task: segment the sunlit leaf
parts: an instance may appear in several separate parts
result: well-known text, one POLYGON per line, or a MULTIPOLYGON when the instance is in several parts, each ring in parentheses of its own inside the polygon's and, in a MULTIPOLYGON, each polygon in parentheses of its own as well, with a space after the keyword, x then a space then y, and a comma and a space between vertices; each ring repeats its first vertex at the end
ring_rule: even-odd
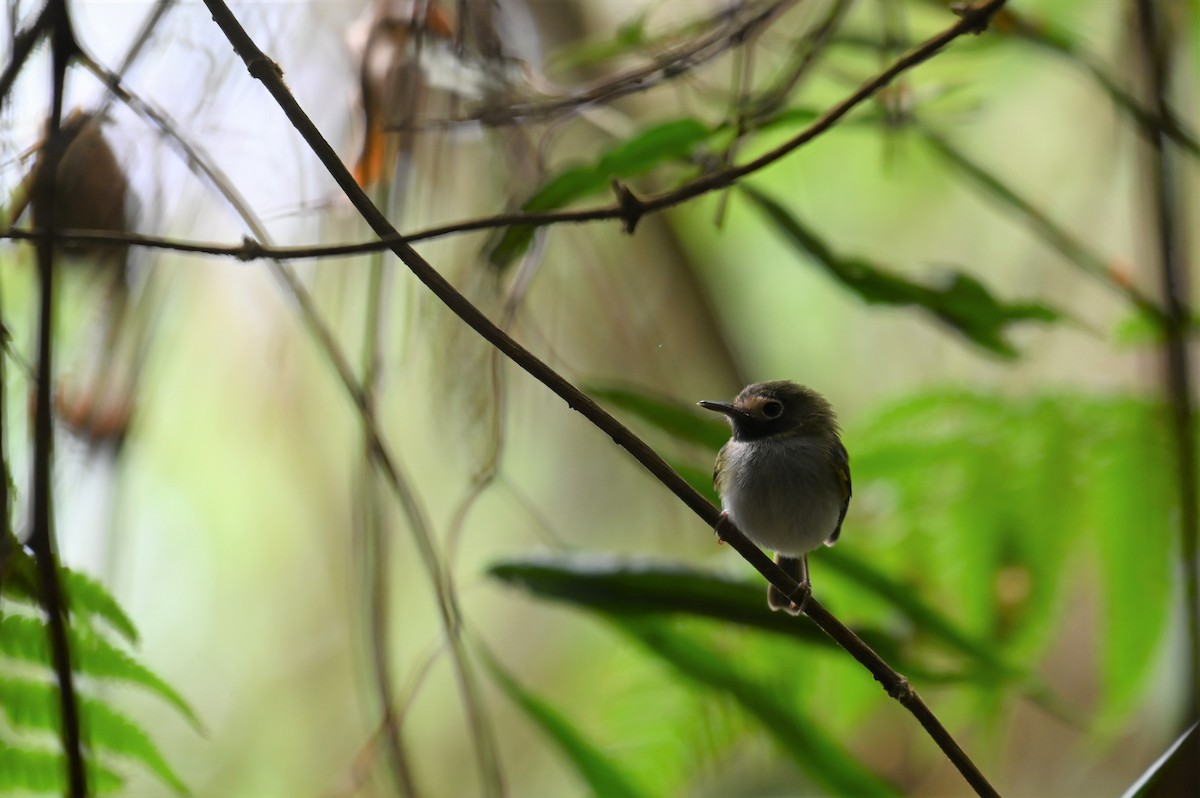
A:
MULTIPOLYGON (((588 196, 610 191, 612 179, 638 176, 663 163, 684 159, 700 144, 712 136, 714 131, 695 119, 683 118, 655 125, 612 147, 591 164, 567 168, 550 179, 521 206, 521 210, 529 212, 557 210, 588 196)), ((528 249, 535 229, 534 225, 518 225, 505 229, 487 248, 490 262, 499 267, 509 264, 528 249)))
POLYGON ((125 639, 132 644, 138 643, 138 634, 132 622, 119 605, 115 599, 100 583, 83 573, 64 568, 60 572, 62 576, 64 591, 69 598, 72 611, 85 617, 94 617, 103 619, 125 639))
MULTIPOLYGON (((71 629, 69 639, 75 670, 81 674, 136 684, 158 695, 172 705, 196 728, 200 727, 199 720, 187 702, 167 683, 147 668, 97 634, 76 627, 71 629)), ((0 653, 8 657, 49 667, 50 660, 45 625, 40 619, 17 615, 8 615, 0 618, 0 653)))
POLYGON ((807 716, 782 699, 775 685, 761 684, 738 671, 736 661, 661 622, 646 617, 638 618, 626 617, 616 621, 617 626, 643 645, 649 654, 662 660, 693 682, 727 696, 761 724, 788 757, 808 776, 835 794, 861 796, 898 795, 898 789, 865 766, 823 731, 817 718, 807 716))
MULTIPOLYGON (((0 738, 0 793, 6 794, 26 792, 30 793, 66 795, 67 789, 65 769, 61 752, 15 746, 0 738)), ((89 789, 99 793, 110 793, 122 786, 122 779, 108 767, 89 760, 87 764, 87 777, 89 789)))
POLYGON ((1173 549, 1170 517, 1178 505, 1177 487, 1172 484, 1169 450, 1153 404, 1129 398, 1062 393, 1022 400, 958 391, 936 391, 893 405, 854 434, 850 447, 859 485, 886 485, 895 499, 890 521, 905 529, 903 558, 890 568, 900 577, 907 567, 922 593, 943 604, 970 633, 992 640, 1008 661, 1029 659, 1053 640, 1063 618, 1062 589, 1077 563, 1098 561, 1101 567, 1100 597, 1104 611, 1100 662, 1103 716, 1112 720, 1132 705, 1162 644, 1172 587, 1170 563, 1173 549), (1130 605, 1131 589, 1140 599, 1130 605))
POLYGON ((595 555, 587 556, 574 555, 503 561, 488 568, 489 575, 507 583, 517 585, 539 596, 572 603, 596 611, 615 614, 684 613, 722 620, 790 636, 814 645, 833 646, 832 642, 809 623, 798 622, 789 615, 769 611, 765 602, 765 587, 739 580, 728 579, 682 566, 645 561, 627 561, 595 555))
MULTIPOLYGON (((101 584, 84 574, 67 568, 59 568, 59 574, 63 590, 68 599, 71 613, 88 621, 97 618, 101 618, 130 643, 136 644, 139 636, 132 622, 113 597, 101 584)), ((2 584, 3 595, 28 604, 33 607, 41 607, 36 561, 27 549, 18 546, 11 552, 7 565, 8 571, 2 584)))
POLYGON ((1165 444, 1165 431, 1143 404, 1130 402, 1113 408, 1107 425, 1099 430, 1088 468, 1092 488, 1089 505, 1100 551, 1103 620, 1101 676, 1111 718, 1129 708, 1144 683, 1157 656, 1169 615, 1172 591, 1171 557, 1173 541, 1171 515, 1176 504, 1171 471, 1163 466, 1170 461, 1165 444), (1137 602, 1128 601, 1130 595, 1137 596, 1137 602))
MULTIPOLYGON (((187 789, 146 734, 125 716, 100 701, 83 697, 80 703, 81 725, 84 737, 91 748, 135 759, 144 765, 177 793, 187 794, 187 789)), ((39 730, 52 732, 56 737, 61 731, 61 721, 57 686, 51 683, 19 679, 0 678, 0 708, 12 728, 19 730, 39 730)))
MULTIPOLYGON (((1061 495, 1063 479, 1072 473, 1052 467, 1043 475, 1041 454, 1054 455, 1063 466, 1071 464, 1071 452, 1061 451, 1063 426, 1051 416, 1038 422, 1017 423, 1008 405, 992 401, 984 402, 965 394, 948 397, 944 402, 926 403, 915 409, 932 414, 937 422, 947 415, 959 422, 972 418, 979 431, 963 430, 959 425, 943 425, 947 434, 935 436, 923 432, 914 436, 902 452, 892 442, 893 454, 906 467, 929 465, 931 456, 961 457, 966 453, 980 452, 994 459, 996 449, 966 444, 988 430, 1008 430, 1003 436, 1012 441, 1012 430, 1023 430, 1039 439, 1026 446, 1039 457, 1033 462, 1013 463, 1019 479, 1030 478, 1029 489, 1051 501, 1061 495), (971 414, 945 402, 970 402, 971 414)), ((977 675, 1026 682, 1026 689, 1046 700, 1046 689, 1030 680, 1029 670, 1015 665, 996 640, 968 632, 938 608, 924 600, 912 585, 896 578, 843 547, 821 552, 821 563, 863 589, 873 593, 923 636, 973 660, 977 675)), ((631 388, 608 389, 591 387, 590 394, 626 409, 675 439, 701 444, 713 451, 729 436, 723 421, 697 428, 696 421, 705 422, 682 403, 631 388)), ((1065 530, 1051 536, 1045 527, 1020 524, 1015 527, 1030 530, 1031 550, 1021 562, 1033 564, 1036 599, 1025 606, 1029 616, 1022 625, 1025 630, 1036 620, 1049 621, 1049 607, 1057 594, 1057 577, 1072 538, 1065 530)), ((669 460, 671 466, 693 486, 716 503, 710 469, 669 460)), ((1070 506, 1056 501, 1040 514, 1050 527, 1057 525, 1070 506)), ((924 428, 926 422, 911 414, 903 419, 893 417, 892 423, 901 429, 924 428)), ((987 557, 979 565, 988 584, 998 563, 987 557)), ((872 463, 879 460, 878 450, 865 452, 870 477, 872 463)), ((990 589, 984 591, 980 599, 989 605, 995 600, 990 589)), ((1053 412, 1055 405, 1040 404, 1039 411, 1053 412)), ((883 440, 883 435, 867 436, 871 442, 883 440)), ((584 567, 595 575, 593 563, 584 567)))
MULTIPOLYGON (((1112 338, 1115 344, 1126 347, 1161 345, 1166 339, 1166 332, 1160 320, 1141 309, 1135 308, 1129 315, 1117 322, 1113 329, 1112 338)), ((1189 335, 1194 337, 1200 334, 1200 316, 1193 315, 1189 328, 1189 335)))
MULTIPOLYGON (((594 555, 573 555, 503 561, 489 567, 489 575, 504 582, 519 586, 541 597, 570 603, 595 612, 624 616, 679 614, 719 621, 768 632, 827 649, 836 648, 832 641, 807 620, 768 610, 765 599, 765 587, 761 581, 735 580, 682 566, 650 561, 629 561, 594 555)), ((903 641, 883 629, 859 627, 854 631, 882 656, 909 671, 932 676, 927 670, 904 658, 902 652, 903 641)))

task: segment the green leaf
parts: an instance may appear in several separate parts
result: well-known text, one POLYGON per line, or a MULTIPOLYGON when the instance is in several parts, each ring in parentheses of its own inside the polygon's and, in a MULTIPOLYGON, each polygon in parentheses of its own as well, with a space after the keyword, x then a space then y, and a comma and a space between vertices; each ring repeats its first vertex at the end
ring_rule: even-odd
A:
POLYGON ((975 278, 961 271, 952 271, 939 284, 915 282, 887 271, 863 259, 839 256, 812 230, 802 224, 798 217, 773 199, 755 189, 742 185, 742 191, 782 235, 824 269, 828 274, 868 303, 919 307, 979 347, 1006 358, 1016 357, 1018 353, 1005 337, 1008 327, 1015 323, 1031 321, 1052 322, 1061 319, 1061 314, 1049 306, 1029 302, 1007 303, 996 298, 975 278))
MULTIPOLYGON (((559 209, 587 196, 609 190, 612 179, 634 177, 645 173, 662 163, 686 159, 697 146, 711 137, 716 132, 693 118, 682 118, 655 125, 612 147, 591 164, 565 169, 550 179, 520 207, 525 212, 547 211, 559 209)), ((500 232, 487 247, 489 261, 498 268, 504 268, 527 250, 536 229, 536 225, 515 225, 500 232)))
POLYGON ((584 391, 597 400, 613 405, 637 417, 677 439, 697 444, 713 451, 718 449, 730 438, 730 431, 727 423, 712 413, 697 410, 695 404, 684 403, 668 397, 657 396, 643 389, 621 387, 613 385, 587 385, 584 391))
POLYGON ((974 660, 976 665, 1010 678, 1028 678, 1028 672, 1005 661, 1002 652, 993 645, 966 632, 941 612, 920 599, 919 592, 909 585, 899 581, 862 559, 851 554, 843 547, 821 551, 820 563, 862 588, 877 595, 923 633, 947 647, 974 660))
POLYGON ((793 637, 809 644, 832 647, 833 643, 810 623, 799 623, 791 616, 770 611, 765 604, 765 586, 729 579, 682 566, 649 561, 627 561, 596 555, 566 555, 550 557, 506 560, 488 567, 489 576, 522 588, 538 596, 566 602, 607 614, 624 615, 683 613, 729 622, 793 637))
POLYGON ((631 138, 614 146, 601 156, 596 167, 597 171, 605 177, 605 185, 610 177, 634 177, 645 173, 665 162, 686 159, 701 144, 708 140, 714 133, 712 129, 695 119, 686 117, 654 125, 631 138))
POLYGON ((804 772, 834 794, 859 796, 898 795, 898 789, 860 763, 822 730, 816 718, 808 717, 788 704, 777 685, 768 686, 742 675, 734 664, 736 660, 675 631, 668 624, 648 618, 614 617, 617 627, 642 644, 648 653, 662 660, 688 679, 701 686, 728 696, 760 723, 790 759, 804 772))
MULTIPOLYGON (((768 609, 765 600, 765 587, 760 579, 750 582, 735 580, 683 566, 658 562, 621 560, 597 555, 570 555, 502 561, 489 567, 489 576, 524 589, 541 597, 569 603, 612 616, 631 616, 681 614, 729 623, 773 633, 825 649, 834 649, 837 645, 812 624, 768 609)), ((901 661, 901 640, 882 629, 858 628, 854 631, 885 658, 901 661)), ((928 671, 905 661, 902 667, 915 673, 928 671)))
MULTIPOLYGON (((1127 347, 1161 345, 1166 339, 1166 331, 1160 319, 1140 308, 1135 307, 1129 315, 1117 322, 1113 329, 1112 338, 1116 346, 1127 347)), ((1193 315, 1187 333, 1193 338, 1200 334, 1200 316, 1193 315)))
POLYGON ((645 794, 594 744, 584 737, 570 720, 548 703, 525 689, 489 654, 485 654, 483 659, 497 685, 558 748, 592 790, 593 795, 618 798, 636 798, 645 794))
MULTIPOLYGON (((146 734, 129 719, 106 704, 83 696, 80 706, 84 738, 91 748, 103 750, 137 760, 145 766, 178 794, 188 794, 187 788, 174 772, 146 734)), ((60 734, 61 722, 57 684, 21 679, 0 678, 0 708, 13 728, 19 730, 42 730, 60 734)))
MULTIPOLYGON (((81 674, 136 684, 158 695, 172 705, 197 729, 202 728, 199 720, 187 702, 167 683, 147 668, 97 634, 77 627, 69 629, 70 645, 75 670, 81 674)), ((0 653, 8 657, 49 667, 50 660, 47 642, 46 624, 38 618, 16 615, 8 615, 0 618, 0 653)))
POLYGON ((92 744, 103 750, 135 760, 142 764, 179 795, 189 795, 189 789, 170 766, 146 733, 126 716, 107 705, 86 697, 83 702, 83 720, 92 744))
POLYGON ((97 581, 82 573, 65 568, 61 568, 60 573, 64 589, 69 598, 72 611, 86 618, 98 617, 104 620, 126 640, 132 644, 138 643, 138 634, 134 625, 111 594, 97 581))
POLYGON ((1103 632, 1097 635, 1103 721, 1110 722, 1132 706, 1162 645, 1169 613, 1174 547, 1171 518, 1179 504, 1166 432, 1156 420, 1162 410, 1143 400, 1062 392, 1020 400, 942 389, 894 405, 847 436, 858 487, 890 496, 886 533, 903 547, 878 552, 888 574, 906 578, 973 638, 985 641, 1008 662, 1033 661, 1057 635, 1064 618, 1064 590, 1080 563, 1099 562, 1103 632))
POLYGON ((1171 462, 1165 432, 1144 404, 1130 402, 1113 409, 1108 426, 1101 429, 1089 470, 1091 521, 1098 535, 1102 591, 1101 677, 1108 710, 1100 723, 1109 722, 1132 706, 1152 668, 1166 629, 1171 607, 1173 526, 1171 516, 1177 506, 1175 474, 1167 466, 1171 462))
MULTIPOLYGON (((137 644, 138 634, 132 622, 113 597, 101 584, 84 574, 64 567, 59 569, 61 583, 70 603, 71 612, 87 621, 100 617, 131 644, 137 644)), ((12 550, 8 566, 9 571, 3 583, 3 595, 41 608, 35 559, 27 550, 21 547, 17 547, 12 550)))
MULTIPOLYGON (((13 745, 0 738, 0 792, 5 794, 19 792, 46 793, 62 795, 66 794, 65 766, 61 752, 27 748, 13 745)), ((113 792, 123 784, 122 780, 114 771, 89 759, 87 766, 89 789, 98 793, 113 792)))

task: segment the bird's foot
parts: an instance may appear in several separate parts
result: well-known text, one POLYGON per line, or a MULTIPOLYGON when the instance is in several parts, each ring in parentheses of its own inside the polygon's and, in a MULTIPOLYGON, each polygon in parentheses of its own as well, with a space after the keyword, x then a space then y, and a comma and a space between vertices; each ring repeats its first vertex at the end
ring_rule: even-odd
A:
POLYGON ((725 542, 723 531, 734 524, 727 511, 722 511, 719 516, 718 520, 714 527, 714 531, 717 538, 718 545, 723 545, 725 542))
POLYGON ((768 603, 772 610, 783 610, 793 615, 802 615, 812 593, 811 582, 806 578, 800 582, 797 588, 790 594, 786 595, 773 586, 769 588, 768 603))

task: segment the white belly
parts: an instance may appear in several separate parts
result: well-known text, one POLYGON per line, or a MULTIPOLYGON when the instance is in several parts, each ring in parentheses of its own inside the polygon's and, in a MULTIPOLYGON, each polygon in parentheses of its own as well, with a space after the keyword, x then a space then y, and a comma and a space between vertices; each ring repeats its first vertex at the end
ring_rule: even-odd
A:
POLYGON ((836 473, 812 444, 794 438, 786 442, 762 441, 749 442, 731 441, 726 446, 726 464, 722 469, 730 476, 723 481, 722 506, 742 531, 756 544, 790 556, 798 556, 808 553, 826 541, 836 529, 841 513, 841 489, 836 473))

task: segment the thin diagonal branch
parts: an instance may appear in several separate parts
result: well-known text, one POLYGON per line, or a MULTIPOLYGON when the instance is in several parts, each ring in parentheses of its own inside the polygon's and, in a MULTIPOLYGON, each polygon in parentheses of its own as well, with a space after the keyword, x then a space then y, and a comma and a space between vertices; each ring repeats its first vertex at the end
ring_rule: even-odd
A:
MULTIPOLYGON (((204 0, 215 21, 246 65, 250 76, 262 83, 376 235, 398 239, 391 248, 403 263, 440 300, 476 332, 567 403, 626 450, 711 527, 716 527, 721 513, 679 475, 655 451, 578 388, 496 326, 409 245, 399 240, 400 235, 354 180, 334 150, 289 91, 277 64, 261 51, 222 0, 204 0)), ((910 710, 978 794, 992 797, 997 792, 906 681, 819 603, 809 600, 809 617, 871 672, 900 703, 910 710)), ((825 124, 807 137, 772 152, 742 168, 744 174, 779 159, 834 124, 849 109, 908 68, 927 59, 958 36, 982 30, 1004 0, 990 0, 967 9, 956 24, 903 57, 852 96, 859 98, 824 115, 825 124)), ((729 543, 771 583, 789 595, 800 586, 739 533, 728 532, 729 543)))

